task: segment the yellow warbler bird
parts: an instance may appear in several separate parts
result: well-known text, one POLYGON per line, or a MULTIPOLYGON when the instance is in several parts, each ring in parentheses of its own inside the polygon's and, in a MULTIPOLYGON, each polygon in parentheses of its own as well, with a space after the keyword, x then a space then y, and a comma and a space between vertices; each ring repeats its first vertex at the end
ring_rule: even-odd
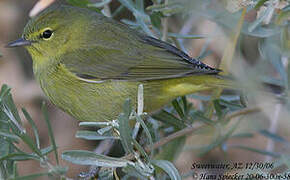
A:
POLYGON ((211 67, 193 58, 189 57, 186 53, 167 43, 141 33, 121 23, 90 10, 86 9, 62 5, 57 7, 49 8, 28 22, 20 39, 10 43, 8 47, 24 46, 32 56, 34 75, 45 93, 54 104, 80 121, 100 121, 116 119, 122 109, 125 99, 129 98, 136 102, 138 85, 143 83, 144 89, 144 108, 146 112, 154 112, 176 97, 200 91, 214 88, 223 84, 224 80, 218 77, 219 70, 211 67))

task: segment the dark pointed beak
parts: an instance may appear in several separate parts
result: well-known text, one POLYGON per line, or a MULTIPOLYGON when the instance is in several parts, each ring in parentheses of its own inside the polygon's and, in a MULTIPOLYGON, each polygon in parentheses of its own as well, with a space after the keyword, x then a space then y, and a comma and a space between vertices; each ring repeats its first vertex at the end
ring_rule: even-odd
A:
POLYGON ((28 40, 23 39, 25 38, 21 38, 17 40, 12 42, 5 46, 8 48, 18 47, 25 46, 30 46, 32 42, 28 40))

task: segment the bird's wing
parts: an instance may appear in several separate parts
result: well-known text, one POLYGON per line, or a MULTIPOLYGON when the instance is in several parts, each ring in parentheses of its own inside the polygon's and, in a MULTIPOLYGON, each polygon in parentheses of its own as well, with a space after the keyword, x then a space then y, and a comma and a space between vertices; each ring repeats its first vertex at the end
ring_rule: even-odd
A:
POLYGON ((170 44, 142 34, 135 30, 112 20, 107 20, 92 32, 95 38, 88 40, 86 44, 66 54, 61 57, 63 63, 71 72, 84 79, 115 80, 124 80, 133 81, 146 80, 165 79, 195 74, 215 74, 221 71, 220 70, 212 68, 195 59, 191 58, 185 53, 170 44))

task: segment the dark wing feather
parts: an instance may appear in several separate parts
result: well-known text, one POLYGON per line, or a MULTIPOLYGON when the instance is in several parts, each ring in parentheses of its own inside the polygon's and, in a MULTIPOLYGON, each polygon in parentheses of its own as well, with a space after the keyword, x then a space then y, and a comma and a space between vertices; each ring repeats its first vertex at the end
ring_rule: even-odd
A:
POLYGON ((72 72, 84 79, 117 80, 126 80, 130 81, 147 80, 165 79, 177 77, 181 77, 194 74, 217 74, 220 70, 212 68, 201 62, 188 56, 186 53, 167 43, 140 33, 130 28, 125 25, 104 17, 98 15, 95 19, 99 25, 95 28, 91 28, 90 36, 94 35, 96 39, 87 39, 87 44, 76 49, 62 56, 62 63, 72 72))

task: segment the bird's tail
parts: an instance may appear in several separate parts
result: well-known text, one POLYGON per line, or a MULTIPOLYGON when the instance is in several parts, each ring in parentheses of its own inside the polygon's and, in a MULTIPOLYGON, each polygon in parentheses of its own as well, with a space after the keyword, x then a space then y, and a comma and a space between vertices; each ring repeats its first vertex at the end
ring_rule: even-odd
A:
MULTIPOLYGON (((190 76, 177 79, 172 79, 173 83, 168 83, 170 87, 167 87, 167 91, 168 91, 172 94, 176 94, 176 96, 181 96, 183 95, 195 93, 200 91, 216 89, 217 88, 228 89, 240 91, 246 91, 254 88, 250 88, 248 84, 240 82, 240 81, 233 78, 229 76, 215 75, 197 75, 193 76, 190 76)), ((264 82, 260 84, 262 85, 257 86, 259 91, 262 91, 272 93, 276 95, 279 95, 283 93, 285 89, 281 86, 269 83, 264 83, 264 82)))

